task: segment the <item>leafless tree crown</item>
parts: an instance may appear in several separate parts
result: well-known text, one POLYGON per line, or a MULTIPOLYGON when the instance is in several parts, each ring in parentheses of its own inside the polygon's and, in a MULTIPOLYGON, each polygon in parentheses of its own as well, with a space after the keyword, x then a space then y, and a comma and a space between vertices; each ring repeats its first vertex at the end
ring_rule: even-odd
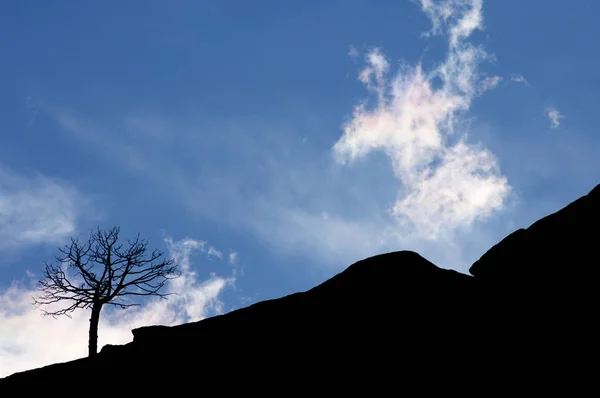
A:
POLYGON ((48 305, 62 301, 70 301, 70 306, 59 310, 43 311, 44 315, 67 315, 79 308, 91 308, 96 305, 111 305, 122 308, 140 305, 125 299, 126 296, 156 296, 164 298, 170 294, 160 292, 167 280, 180 276, 173 259, 162 259, 162 253, 157 250, 147 254, 147 242, 138 236, 124 244, 118 241, 120 227, 114 227, 108 230, 94 230, 86 242, 71 237, 71 243, 60 249, 60 255, 56 256, 57 264, 45 264, 44 278, 39 282, 39 296, 33 300, 36 306, 48 305))

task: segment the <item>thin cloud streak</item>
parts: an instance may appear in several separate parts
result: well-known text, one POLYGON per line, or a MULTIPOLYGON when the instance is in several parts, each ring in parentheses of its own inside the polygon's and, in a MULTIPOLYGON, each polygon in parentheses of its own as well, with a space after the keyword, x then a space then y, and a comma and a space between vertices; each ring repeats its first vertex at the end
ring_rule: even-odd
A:
POLYGON ((221 259, 223 258, 223 254, 215 248, 211 246, 208 250, 208 255, 217 257, 217 258, 221 259))
POLYGON ((28 176, 15 173, 0 165, 0 249, 7 249, 39 244, 55 244, 59 243, 76 232, 77 222, 81 214, 91 212, 92 202, 83 196, 75 187, 66 182, 57 180, 43 175, 28 176))
POLYGON ((530 83, 527 81, 525 77, 519 74, 511 74, 510 76, 510 80, 516 83, 522 84, 528 87, 531 87, 530 83))

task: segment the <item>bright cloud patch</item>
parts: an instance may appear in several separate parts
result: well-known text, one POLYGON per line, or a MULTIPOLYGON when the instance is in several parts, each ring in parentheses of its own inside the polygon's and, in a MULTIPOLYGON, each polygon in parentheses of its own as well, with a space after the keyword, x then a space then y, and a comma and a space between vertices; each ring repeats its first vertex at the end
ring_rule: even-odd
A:
POLYGON ((83 199, 76 189, 69 185, 41 175, 33 177, 24 176, 12 173, 0 165, 0 248, 12 247, 27 244, 50 243, 58 243, 75 232, 76 226, 76 221, 83 199))
POLYGON ((376 103, 372 108, 363 103, 355 108, 352 119, 344 126, 344 133, 333 149, 337 160, 342 163, 356 160, 373 151, 382 151, 387 154, 402 188, 400 196, 391 210, 396 217, 419 235, 426 238, 435 238, 445 231, 472 224, 475 220, 486 217, 502 207, 504 200, 510 189, 506 179, 499 172, 495 156, 485 149, 468 143, 465 134, 459 135, 453 143, 449 140, 457 128, 460 113, 468 110, 476 95, 497 85, 500 78, 482 78, 477 66, 488 57, 485 52, 467 41, 472 32, 482 27, 481 0, 451 0, 443 1, 421 0, 421 6, 434 22, 431 34, 447 34, 449 41, 449 50, 445 61, 435 70, 425 72, 420 65, 404 68, 394 77, 389 77, 389 63, 379 49, 374 50, 366 56, 366 66, 358 77, 376 97, 376 103), (442 83, 439 88, 434 88, 433 79, 439 79, 442 83))
POLYGON ((564 117, 557 109, 553 108, 549 108, 546 112, 547 116, 550 121, 551 125, 551 128, 558 128, 560 125, 560 120, 564 118, 564 117))
MULTIPOLYGON (((40 311, 31 306, 31 299, 36 293, 33 283, 29 285, 15 281, 8 289, 0 294, 0 377, 4 377, 15 372, 47 365, 51 363, 67 361, 86 356, 89 321, 89 311, 77 311, 72 314, 72 318, 62 317, 56 318, 42 317, 40 311)), ((207 317, 210 312, 220 313, 224 310, 219 296, 223 289, 235 282, 235 277, 221 277, 211 274, 210 278, 202 281, 192 269, 191 259, 194 253, 199 251, 208 254, 205 248, 206 242, 189 239, 178 241, 167 238, 166 242, 171 256, 179 265, 182 272, 181 277, 169 281, 165 288, 165 292, 176 293, 167 300, 154 299, 139 307, 132 307, 126 310, 103 311, 100 321, 98 347, 108 344, 124 344, 132 340, 131 330, 138 327, 156 324, 171 325, 197 321, 207 317)), ((59 303, 57 308, 61 308, 64 303, 59 303)))

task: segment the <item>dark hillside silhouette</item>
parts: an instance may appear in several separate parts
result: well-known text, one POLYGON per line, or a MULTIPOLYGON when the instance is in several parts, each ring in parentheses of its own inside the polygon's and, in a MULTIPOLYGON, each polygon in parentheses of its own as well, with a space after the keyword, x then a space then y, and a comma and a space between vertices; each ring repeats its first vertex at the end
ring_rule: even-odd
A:
POLYGON ((559 385, 567 383, 571 395, 579 388, 594 387, 598 332, 596 324, 599 262, 596 253, 600 208, 600 186, 562 210, 510 235, 483 255, 471 268, 471 276, 438 267, 414 252, 404 251, 378 255, 355 263, 339 274, 308 291, 258 303, 245 308, 198 322, 171 327, 149 326, 133 330, 133 342, 122 346, 105 346, 98 356, 15 374, 0 381, 0 391, 11 386, 45 386, 66 377, 70 387, 84 388, 90 377, 102 379, 102 374, 118 375, 124 389, 141 394, 154 394, 160 386, 170 393, 196 392, 200 394, 217 390, 223 393, 275 393, 286 396, 297 393, 365 394, 375 396, 391 393, 412 395, 436 390, 462 392, 475 389, 478 396, 491 396, 510 388, 511 394, 548 391, 560 394, 559 385))

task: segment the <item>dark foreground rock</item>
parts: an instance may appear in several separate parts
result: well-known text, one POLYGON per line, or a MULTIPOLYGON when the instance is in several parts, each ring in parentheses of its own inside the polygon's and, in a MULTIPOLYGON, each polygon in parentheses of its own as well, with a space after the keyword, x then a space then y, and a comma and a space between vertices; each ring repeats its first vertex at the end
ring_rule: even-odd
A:
POLYGON ((151 326, 133 330, 133 342, 122 346, 106 346, 96 358, 79 360, 18 373, 0 380, 0 390, 18 387, 22 391, 51 391, 55 388, 79 394, 83 391, 108 395, 182 393, 189 391, 226 394, 244 392, 292 395, 301 392, 381 394, 399 392, 424 394, 433 390, 478 390, 478 395, 491 395, 508 388, 517 388, 513 393, 552 391, 558 393, 560 385, 568 384, 571 395, 577 388, 594 386, 598 335, 597 318, 599 260, 596 249, 600 219, 600 186, 562 210, 510 235, 492 248, 473 264, 470 276, 439 268, 416 253, 405 251, 383 254, 357 262, 339 274, 311 290, 268 301, 198 322, 171 327, 151 326))

